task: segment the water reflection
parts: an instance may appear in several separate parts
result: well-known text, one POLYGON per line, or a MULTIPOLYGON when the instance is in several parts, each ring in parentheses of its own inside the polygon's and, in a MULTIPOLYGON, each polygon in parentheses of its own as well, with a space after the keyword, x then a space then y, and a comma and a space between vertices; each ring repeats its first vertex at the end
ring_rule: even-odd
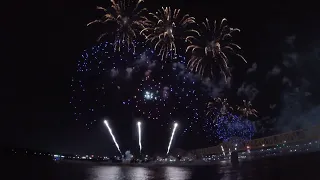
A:
POLYGON ((168 180, 187 180, 191 178, 191 170, 186 168, 176 167, 165 167, 165 179, 168 180))
POLYGON ((93 180, 121 180, 122 176, 121 169, 121 167, 117 166, 96 166, 90 169, 89 170, 89 174, 90 178, 88 179, 93 180))
POLYGON ((126 166, 128 167, 120 166, 97 166, 90 168, 88 173, 89 177, 89 179, 87 180, 150 180, 154 179, 175 180, 186 180, 191 179, 191 169, 188 168, 174 167, 152 168, 138 167, 134 167, 126 166))
POLYGON ((129 178, 127 179, 134 180, 146 180, 150 179, 150 175, 151 171, 146 168, 142 167, 130 167, 127 172, 126 178, 127 177, 129 178))
POLYGON ((244 179, 241 176, 239 169, 239 167, 234 166, 227 164, 229 165, 221 166, 220 167, 220 168, 218 172, 222 175, 221 178, 221 180, 239 180, 244 179))
POLYGON ((118 166, 96 166, 89 169, 89 180, 159 180, 157 179, 166 180, 182 180, 199 179, 201 176, 201 179, 209 179, 213 178, 223 180, 239 180, 243 179, 240 173, 240 169, 237 167, 233 167, 227 164, 224 166, 200 167, 189 168, 185 167, 155 167, 151 168, 143 167, 118 166))
POLYGON ((130 167, 110 166, 97 166, 90 169, 89 170, 89 180, 148 180, 152 177, 150 176, 151 172, 149 169, 142 167, 130 167))

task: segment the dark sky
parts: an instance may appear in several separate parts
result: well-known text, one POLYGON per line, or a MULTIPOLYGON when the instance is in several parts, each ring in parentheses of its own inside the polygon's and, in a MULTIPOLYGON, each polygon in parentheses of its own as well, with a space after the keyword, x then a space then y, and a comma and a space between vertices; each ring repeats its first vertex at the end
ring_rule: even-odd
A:
MULTIPOLYGON (((110 3, 106 1, 57 1, 49 1, 47 11, 48 15, 38 16, 34 19, 20 21, 19 13, 10 17, 13 21, 5 20, 9 28, 7 35, 2 34, 2 38, 6 44, 4 48, 4 64, 2 68, 3 87, 1 87, 1 96, 4 113, 2 117, 4 124, 3 139, 6 143, 22 147, 27 147, 54 151, 84 153, 95 153, 114 152, 113 146, 106 138, 107 134, 104 127, 98 128, 94 131, 88 131, 80 124, 75 123, 69 103, 70 97, 70 80, 76 69, 75 63, 79 58, 83 50, 93 45, 98 33, 86 28, 86 24, 97 16, 95 8, 98 4, 105 7, 110 3), (18 29, 27 29, 21 33, 18 29), (28 27, 32 24, 38 24, 33 27, 28 27), (28 21, 33 21, 29 25, 28 21)), ((312 40, 312 35, 319 30, 319 26, 316 22, 319 17, 311 7, 304 7, 300 4, 261 2, 255 4, 243 3, 239 1, 232 3, 228 1, 214 1, 210 2, 203 0, 194 1, 188 0, 161 1, 161 3, 146 0, 146 7, 153 11, 158 7, 166 6, 178 7, 200 19, 206 17, 213 19, 227 18, 231 24, 243 30, 239 39, 246 52, 246 57, 252 62, 262 59, 268 61, 267 57, 272 58, 277 57, 278 48, 285 36, 296 34, 303 36, 301 43, 307 45, 308 40, 312 40), (260 55, 265 53, 265 57, 260 55)))

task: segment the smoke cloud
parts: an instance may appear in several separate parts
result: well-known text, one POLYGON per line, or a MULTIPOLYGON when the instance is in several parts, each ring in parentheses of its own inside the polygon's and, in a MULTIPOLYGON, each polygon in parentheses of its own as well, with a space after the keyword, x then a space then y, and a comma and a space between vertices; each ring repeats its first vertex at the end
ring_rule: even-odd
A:
POLYGON ((129 67, 127 68, 126 69, 126 78, 129 79, 132 77, 133 70, 134 69, 129 67))
POLYGON ((291 52, 284 54, 282 62, 285 68, 292 71, 296 76, 293 77, 289 76, 285 76, 282 78, 282 82, 285 87, 282 92, 280 105, 281 107, 278 118, 276 117, 275 127, 277 132, 286 132, 291 130, 295 130, 305 128, 309 128, 312 126, 320 124, 319 117, 320 119, 320 110, 319 101, 313 100, 318 96, 314 96, 312 92, 317 92, 319 82, 318 78, 313 77, 319 77, 320 71, 312 69, 319 66, 319 61, 316 51, 320 45, 319 44, 306 51, 306 53, 299 53, 295 52, 294 47, 296 36, 291 36, 285 40, 292 49, 291 52))
POLYGON ((111 69, 110 74, 111 77, 113 78, 119 75, 119 70, 117 69, 113 69, 115 68, 111 69))
POLYGON ((245 82, 238 88, 237 93, 238 96, 243 97, 248 100, 253 101, 259 92, 259 91, 255 86, 255 84, 248 84, 245 82))
POLYGON ((280 74, 281 70, 279 66, 275 65, 277 66, 274 66, 272 70, 268 72, 267 77, 268 78, 271 76, 275 76, 280 74))
POLYGON ((180 78, 185 78, 191 82, 193 83, 197 82, 201 82, 202 87, 203 85, 203 90, 208 93, 210 97, 217 97, 222 95, 223 90, 231 85, 231 78, 227 78, 227 82, 222 78, 221 78, 217 81, 211 80, 213 79, 207 78, 201 79, 201 78, 198 74, 192 73, 186 68, 185 64, 178 62, 172 65, 173 70, 178 70, 180 78))
POLYGON ((247 71, 247 74, 254 72, 257 70, 257 63, 253 63, 251 69, 250 67, 247 71))

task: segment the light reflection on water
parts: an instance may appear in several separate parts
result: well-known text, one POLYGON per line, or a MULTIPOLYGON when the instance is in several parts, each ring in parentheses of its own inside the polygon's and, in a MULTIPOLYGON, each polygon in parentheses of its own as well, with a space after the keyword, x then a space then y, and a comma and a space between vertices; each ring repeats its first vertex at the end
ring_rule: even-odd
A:
POLYGON ((151 180, 155 179, 172 180, 187 180, 191 178, 192 170, 188 168, 172 167, 152 168, 138 167, 134 167, 126 166, 128 167, 120 166, 96 166, 89 169, 88 168, 88 172, 89 178, 86 180, 151 180))
POLYGON ((244 178, 242 178, 239 170, 235 168, 234 168, 231 166, 220 166, 220 168, 218 170, 218 174, 222 175, 221 178, 221 180, 241 180, 244 178))
POLYGON ((37 160, 29 161, 14 160, 7 165, 8 169, 1 175, 4 177, 10 177, 7 179, 17 179, 66 180, 242 180, 252 180, 271 179, 269 180, 279 179, 283 180, 290 179, 319 179, 319 175, 320 157, 320 153, 317 153, 301 155, 272 158, 243 162, 236 166, 233 166, 227 163, 218 164, 209 166, 166 167, 154 166, 149 167, 115 166, 98 165, 94 163, 89 163, 81 161, 63 161, 59 163, 45 160, 37 160))
MULTIPOLYGON (((248 179, 252 180, 269 179, 280 179, 284 180, 289 179, 318 179, 314 177, 319 177, 320 153, 301 156, 291 156, 258 160, 254 161, 243 162, 236 166, 233 166, 228 163, 219 164, 210 166, 174 167, 161 167, 157 166, 147 167, 119 166, 94 166, 82 164, 78 164, 64 163, 58 164, 53 168, 55 177, 57 177, 52 179, 67 180, 76 180, 80 179, 93 180, 243 180, 248 179)), ((46 172, 43 165, 36 169, 43 169, 39 172, 46 172)), ((49 179, 47 178, 38 178, 41 179, 49 179)))
POLYGON ((117 180, 122 177, 118 177, 122 174, 121 171, 121 167, 117 166, 96 166, 89 169, 87 170, 89 171, 88 173, 90 177, 89 179, 92 180, 103 180, 108 179, 113 180, 117 180))
POLYGON ((136 180, 148 180, 150 176, 151 172, 147 168, 141 167, 133 167, 129 169, 128 173, 129 177, 132 177, 129 179, 136 180))
POLYGON ((165 174, 166 180, 187 180, 191 178, 191 173, 192 175, 191 169, 184 168, 178 167, 165 167, 165 174))

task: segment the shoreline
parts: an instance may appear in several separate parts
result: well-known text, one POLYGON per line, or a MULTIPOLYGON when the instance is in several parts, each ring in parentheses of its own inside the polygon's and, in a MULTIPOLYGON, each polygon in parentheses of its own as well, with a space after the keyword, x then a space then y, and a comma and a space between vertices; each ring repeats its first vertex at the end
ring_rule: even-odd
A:
POLYGON ((196 162, 180 163, 182 162, 174 163, 159 163, 155 162, 147 163, 121 163, 103 162, 86 161, 76 160, 61 160, 56 163, 68 163, 81 164, 94 165, 113 166, 124 166, 143 167, 155 167, 168 166, 179 167, 198 166, 207 166, 216 165, 220 163, 221 162, 196 162))
MULTIPOLYGON (((59 163, 74 164, 90 165, 107 166, 122 166, 143 167, 162 167, 167 166, 178 167, 182 167, 203 166, 212 166, 221 164, 226 165, 230 165, 232 164, 230 160, 226 160, 210 162, 201 161, 185 162, 160 162, 138 163, 129 163, 117 162, 119 163, 112 162, 94 161, 78 160, 74 160, 62 159, 64 160, 54 161, 59 164, 59 163)), ((280 156, 258 157, 254 157, 247 159, 239 159, 239 165, 250 162, 257 162, 266 160, 270 161, 271 160, 272 161, 276 159, 286 159, 290 158, 291 159, 308 158, 313 157, 312 160, 313 161, 315 160, 314 157, 318 157, 316 159, 320 158, 320 154, 319 150, 314 152, 306 153, 298 153, 288 154, 280 156)))

